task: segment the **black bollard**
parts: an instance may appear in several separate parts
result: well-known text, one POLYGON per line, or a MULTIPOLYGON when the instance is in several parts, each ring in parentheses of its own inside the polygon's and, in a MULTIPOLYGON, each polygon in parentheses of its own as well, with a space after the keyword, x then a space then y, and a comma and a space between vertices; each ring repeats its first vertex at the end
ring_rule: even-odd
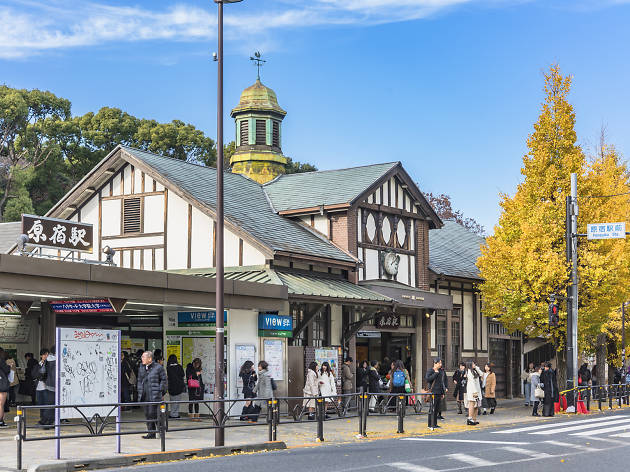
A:
POLYGON ((397 397, 397 408, 398 424, 398 428, 397 433, 400 434, 404 433, 404 426, 403 422, 404 410, 404 404, 403 402, 405 398, 406 397, 401 395, 397 397))
POLYGON ((317 398, 317 439, 322 442, 324 441, 323 424, 325 417, 325 412, 324 399, 320 397, 321 398, 317 398))

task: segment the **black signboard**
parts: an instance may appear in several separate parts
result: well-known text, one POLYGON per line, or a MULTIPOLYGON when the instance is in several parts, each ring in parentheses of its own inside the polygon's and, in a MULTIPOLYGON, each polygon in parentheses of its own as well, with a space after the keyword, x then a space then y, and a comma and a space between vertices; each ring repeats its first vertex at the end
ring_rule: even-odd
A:
POLYGON ((380 312, 375 317, 375 327, 381 329, 385 328, 390 329, 398 329, 400 326, 400 315, 393 313, 388 313, 380 312))
POLYGON ((59 219, 22 214, 22 233, 28 236, 28 245, 59 249, 64 249, 91 253, 93 249, 93 226, 90 224, 82 223, 59 219))

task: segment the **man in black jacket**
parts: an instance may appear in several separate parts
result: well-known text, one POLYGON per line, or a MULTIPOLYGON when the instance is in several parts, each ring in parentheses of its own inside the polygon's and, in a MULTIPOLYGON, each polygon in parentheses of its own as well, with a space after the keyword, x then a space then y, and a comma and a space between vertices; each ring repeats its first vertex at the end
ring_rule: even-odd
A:
POLYGON ((437 424, 437 419, 444 419, 441 414, 441 402, 444 395, 448 392, 446 375, 442 367, 442 362, 440 358, 435 358, 433 368, 429 369, 426 374, 425 379, 433 396, 432 407, 429 413, 431 416, 431 429, 440 427, 437 424))
MULTIPOLYGON (((142 354, 142 365, 139 366, 138 377, 138 397, 141 402, 161 402, 167 390, 167 380, 164 368, 159 364, 153 361, 153 352, 147 351, 142 354)), ((145 405, 144 409, 148 432, 143 438, 146 439, 152 439, 156 438, 158 405, 145 405)))

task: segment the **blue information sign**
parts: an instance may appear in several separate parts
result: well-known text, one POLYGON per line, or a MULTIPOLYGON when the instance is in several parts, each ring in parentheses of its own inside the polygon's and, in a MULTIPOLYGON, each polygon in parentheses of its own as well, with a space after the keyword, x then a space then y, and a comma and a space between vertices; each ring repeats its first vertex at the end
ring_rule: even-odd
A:
MULTIPOLYGON (((178 312, 178 326, 201 326, 216 325, 216 311, 212 311, 196 312, 178 312)), ((224 313, 224 322, 227 323, 227 309, 224 313)))
POLYGON ((259 330, 268 330, 293 331, 293 320, 292 316, 279 315, 274 313, 259 313, 259 330))

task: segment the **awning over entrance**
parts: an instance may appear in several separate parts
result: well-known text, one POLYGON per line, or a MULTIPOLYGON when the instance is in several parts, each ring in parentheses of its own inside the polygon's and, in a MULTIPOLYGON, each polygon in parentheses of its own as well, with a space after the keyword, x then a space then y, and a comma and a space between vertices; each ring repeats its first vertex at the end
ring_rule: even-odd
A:
MULTIPOLYGON (((271 269, 266 267, 248 268, 227 268, 225 274, 225 280, 253 281, 273 285, 287 286, 289 300, 293 299, 336 302, 369 305, 392 306, 394 301, 391 297, 363 286, 354 284, 341 278, 310 273, 296 272, 271 269)), ((178 273, 192 274, 215 278, 215 269, 204 269, 202 270, 194 270, 178 271, 178 273)))
POLYGON ((381 281, 376 280, 372 281, 359 282, 361 286, 372 291, 379 293, 395 301, 396 305, 400 307, 411 308, 452 310, 453 306, 452 296, 425 291, 396 282, 392 281, 381 281))

